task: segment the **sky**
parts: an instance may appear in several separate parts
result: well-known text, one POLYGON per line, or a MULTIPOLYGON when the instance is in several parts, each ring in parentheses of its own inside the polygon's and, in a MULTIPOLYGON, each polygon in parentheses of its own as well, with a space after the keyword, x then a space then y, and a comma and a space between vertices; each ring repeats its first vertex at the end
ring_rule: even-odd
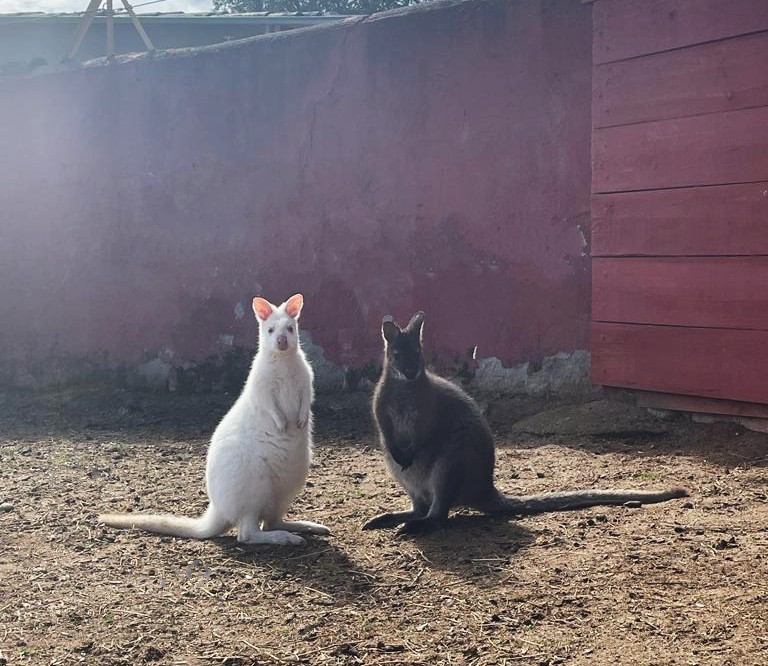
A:
MULTIPOLYGON (((82 12, 87 6, 89 0, 0 0, 0 13, 29 12, 82 12)), ((181 11, 193 12, 198 11, 210 11, 212 7, 212 0, 164 0, 160 2, 142 7, 136 7, 136 12, 181 11)), ((121 0, 113 0, 113 6, 117 9, 123 6, 121 0)), ((129 0, 131 5, 138 5, 149 0, 129 0)))

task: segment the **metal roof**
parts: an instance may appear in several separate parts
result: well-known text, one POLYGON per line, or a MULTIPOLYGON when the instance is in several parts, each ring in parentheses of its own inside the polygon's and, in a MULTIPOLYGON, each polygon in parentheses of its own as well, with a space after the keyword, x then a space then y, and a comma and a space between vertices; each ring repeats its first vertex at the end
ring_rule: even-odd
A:
MULTIPOLYGON (((350 17, 352 15, 325 14, 321 12, 260 12, 238 13, 210 12, 157 12, 137 14, 141 21, 146 24, 188 21, 199 23, 255 24, 284 24, 298 26, 337 21, 350 17)), ((32 22, 76 23, 82 18, 83 12, 60 13, 27 12, 0 14, 0 25, 32 22)), ((115 10, 114 21, 131 21, 126 12, 115 10)), ((103 18, 105 13, 101 11, 96 14, 96 19, 103 18)))

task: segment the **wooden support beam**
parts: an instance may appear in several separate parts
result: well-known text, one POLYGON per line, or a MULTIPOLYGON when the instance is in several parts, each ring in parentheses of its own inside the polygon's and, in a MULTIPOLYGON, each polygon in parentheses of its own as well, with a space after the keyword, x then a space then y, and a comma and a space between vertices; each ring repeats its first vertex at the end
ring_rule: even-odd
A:
POLYGON ((101 0, 90 0, 89 4, 76 30, 72 44, 64 59, 65 61, 73 59, 79 49, 83 39, 89 28, 101 3, 101 0))
MULTIPOLYGON (((74 35, 72 45, 63 60, 65 62, 74 58, 80 47, 83 39, 91 25, 101 5, 104 0, 89 0, 89 4, 78 25, 74 35)), ((108 59, 114 58, 115 53, 114 12, 113 0, 106 0, 105 14, 106 18, 106 54, 108 59)), ((125 10, 130 17, 132 23, 148 51, 154 51, 155 47, 133 9, 128 0, 121 0, 125 10)))
POLYGON ((128 0, 122 0, 122 3, 126 11, 129 15, 137 32, 144 43, 148 51, 154 51, 155 47, 143 27, 143 26, 133 10, 132 6, 129 4, 128 0))
POLYGON ((113 0, 106 0, 106 52, 109 59, 113 58, 115 54, 114 35, 114 21, 113 0))

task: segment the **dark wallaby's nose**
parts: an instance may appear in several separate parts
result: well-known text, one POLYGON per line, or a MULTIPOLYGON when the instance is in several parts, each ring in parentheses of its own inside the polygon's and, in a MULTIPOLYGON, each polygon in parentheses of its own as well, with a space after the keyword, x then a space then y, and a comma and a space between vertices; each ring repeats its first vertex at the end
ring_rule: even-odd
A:
POLYGON ((279 350, 286 350, 288 347, 288 343, 287 336, 284 334, 280 334, 277 338, 277 346, 279 350))

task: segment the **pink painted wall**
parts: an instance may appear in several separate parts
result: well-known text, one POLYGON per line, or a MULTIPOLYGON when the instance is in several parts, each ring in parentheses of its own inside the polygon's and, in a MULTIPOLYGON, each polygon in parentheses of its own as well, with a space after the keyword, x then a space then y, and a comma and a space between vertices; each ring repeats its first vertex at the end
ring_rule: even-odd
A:
POLYGON ((427 311, 426 342, 449 362, 475 344, 481 357, 495 356, 510 365, 588 346, 590 267, 583 237, 589 235, 591 40, 591 9, 577 0, 472 0, 443 3, 195 51, 0 83, 0 381, 23 383, 71 363, 136 364, 169 349, 175 362, 196 361, 220 350, 220 335, 233 335, 235 346, 256 344, 249 302, 256 293, 278 302, 298 290, 307 296, 303 324, 331 361, 349 366, 379 360, 379 321, 386 312, 405 320, 418 307, 427 311))

